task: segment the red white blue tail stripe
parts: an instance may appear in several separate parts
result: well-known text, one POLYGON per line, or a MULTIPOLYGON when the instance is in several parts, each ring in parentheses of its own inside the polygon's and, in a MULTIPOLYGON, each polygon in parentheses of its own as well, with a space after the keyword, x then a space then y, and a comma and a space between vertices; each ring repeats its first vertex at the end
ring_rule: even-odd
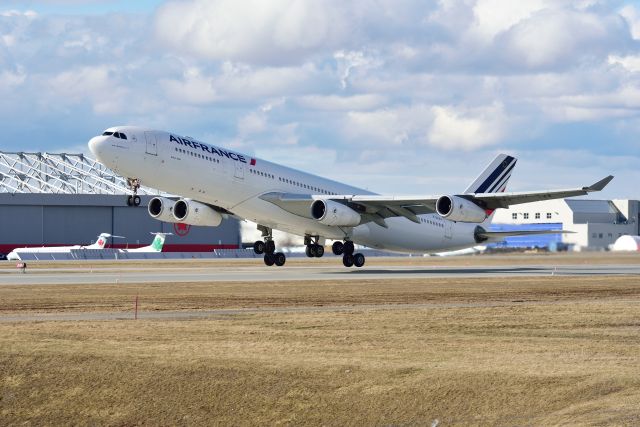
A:
POLYGON ((497 193, 505 191, 507 183, 511 176, 511 173, 516 164, 517 159, 511 156, 504 154, 500 154, 492 162, 465 191, 465 193, 497 193))

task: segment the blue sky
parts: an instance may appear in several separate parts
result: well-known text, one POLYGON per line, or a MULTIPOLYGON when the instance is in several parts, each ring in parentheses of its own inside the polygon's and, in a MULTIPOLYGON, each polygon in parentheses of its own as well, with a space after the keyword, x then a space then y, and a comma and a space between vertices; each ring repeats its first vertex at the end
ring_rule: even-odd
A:
POLYGON ((498 152, 507 152, 521 159, 512 179, 511 191, 586 185, 610 173, 618 177, 601 196, 640 199, 640 4, 629 1, 569 0, 455 0, 426 2, 422 0, 366 0, 309 2, 305 0, 171 0, 113 1, 48 0, 0 2, 0 149, 5 150, 85 151, 88 138, 115 124, 132 124, 170 130, 381 192, 400 194, 434 194, 461 191, 498 152))

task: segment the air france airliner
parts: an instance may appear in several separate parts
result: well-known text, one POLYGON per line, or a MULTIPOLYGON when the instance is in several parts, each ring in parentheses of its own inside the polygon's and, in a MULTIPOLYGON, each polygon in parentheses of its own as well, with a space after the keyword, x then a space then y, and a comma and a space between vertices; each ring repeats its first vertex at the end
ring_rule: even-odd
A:
POLYGON ((264 238, 254 243, 254 252, 264 255, 264 263, 268 266, 285 264, 285 254, 277 251, 272 232, 277 229, 304 237, 307 257, 323 257, 325 239, 335 240, 331 252, 341 257, 344 267, 362 267, 365 263, 364 255, 355 251, 355 244, 383 250, 412 253, 430 253, 457 250, 500 240, 507 236, 546 233, 539 231, 496 232, 488 230, 495 209, 522 203, 584 195, 604 188, 614 178, 610 175, 590 186, 563 190, 524 192, 505 192, 517 159, 509 155, 499 154, 464 191, 454 194, 405 196, 376 194, 362 189, 173 133, 130 126, 119 126, 108 129, 89 141, 89 148, 99 162, 126 178, 132 191, 127 200, 128 205, 140 205, 137 190, 141 184, 180 196, 176 198, 154 197, 148 204, 148 213, 159 221, 217 227, 227 216, 256 222, 264 238))

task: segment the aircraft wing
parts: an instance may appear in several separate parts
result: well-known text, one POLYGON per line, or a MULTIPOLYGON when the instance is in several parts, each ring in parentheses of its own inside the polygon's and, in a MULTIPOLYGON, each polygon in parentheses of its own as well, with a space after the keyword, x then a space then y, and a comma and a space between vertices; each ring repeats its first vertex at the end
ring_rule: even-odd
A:
MULTIPOLYGON (((391 217, 404 217, 414 222, 419 223, 418 215, 436 213, 436 203, 440 196, 396 196, 374 195, 337 195, 333 196, 272 192, 264 194, 259 198, 270 202, 293 214, 308 218, 312 218, 310 211, 311 204, 317 199, 332 200, 346 205, 362 215, 362 223, 374 222, 386 227, 383 219, 391 217)), ((544 200, 556 199, 583 195, 602 190, 614 177, 609 176, 589 186, 571 189, 529 192, 489 193, 463 193, 456 196, 468 199, 484 209, 491 210, 499 208, 507 208, 512 205, 544 200)))
POLYGON ((586 195, 591 192, 595 192, 600 191, 605 188, 614 177, 610 175, 589 186, 571 189, 534 192, 487 193, 473 194, 472 199, 481 206, 488 209, 507 208, 512 205, 532 202, 546 200, 563 198, 586 195))

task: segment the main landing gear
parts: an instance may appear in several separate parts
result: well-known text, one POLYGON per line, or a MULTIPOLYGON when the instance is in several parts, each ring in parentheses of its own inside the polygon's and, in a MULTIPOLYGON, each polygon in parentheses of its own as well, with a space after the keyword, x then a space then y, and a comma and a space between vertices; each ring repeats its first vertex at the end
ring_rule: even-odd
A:
POLYGON ((304 242, 306 246, 305 252, 307 256, 311 258, 316 257, 321 258, 324 254, 324 246, 318 243, 319 241, 319 236, 312 236, 306 235, 304 242))
POLYGON ((345 240, 345 242, 336 241, 332 246, 332 252, 336 255, 343 255, 343 265, 346 267, 350 267, 354 266, 358 268, 364 266, 365 262, 365 258, 363 254, 359 253, 354 253, 355 248, 353 242, 349 240, 345 240))
POLYGON ((134 195, 127 196, 127 206, 140 206, 141 202, 141 198, 137 194, 137 192, 140 187, 140 180, 136 178, 127 178, 127 185, 132 191, 134 195))
POLYGON ((286 261, 286 256, 281 252, 275 252, 276 247, 272 235, 272 229, 270 228, 258 225, 258 229, 262 231, 263 240, 256 241, 253 246, 255 254, 264 254, 264 261, 265 265, 270 266, 276 265, 277 266, 283 266, 286 261))

